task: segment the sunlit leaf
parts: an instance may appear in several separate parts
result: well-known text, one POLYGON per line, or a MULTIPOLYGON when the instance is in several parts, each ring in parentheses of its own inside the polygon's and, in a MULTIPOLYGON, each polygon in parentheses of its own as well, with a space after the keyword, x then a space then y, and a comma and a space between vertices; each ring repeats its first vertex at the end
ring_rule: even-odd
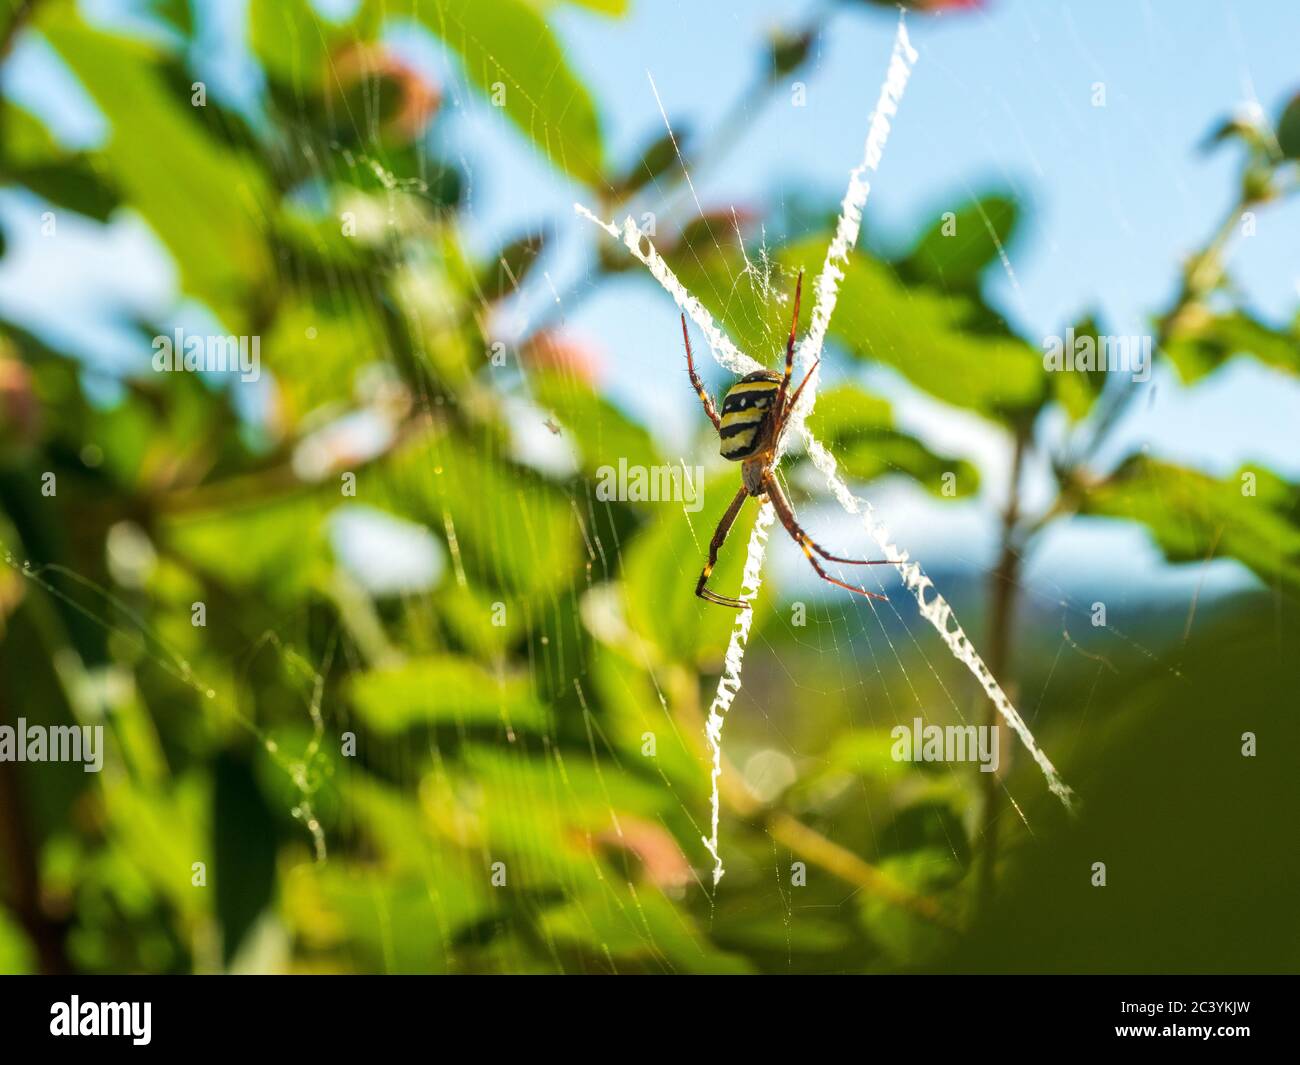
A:
POLYGON ((306 305, 294 302, 283 307, 277 316, 274 327, 264 340, 262 366, 274 375, 280 404, 279 415, 286 429, 295 428, 303 417, 330 403, 350 405, 354 398, 357 380, 376 360, 365 356, 378 348, 379 332, 373 319, 357 312, 355 304, 306 305))
POLYGON ((161 23, 186 40, 194 35, 194 14, 190 0, 146 0, 146 6, 150 14, 161 23))
POLYGON ((654 686, 658 673, 653 678, 632 647, 623 655, 602 647, 593 652, 590 681, 609 719, 613 738, 627 757, 650 757, 656 769, 672 780, 679 794, 694 795, 701 800, 706 796, 707 780, 701 769, 703 762, 703 736, 693 747, 690 741, 694 738, 677 726, 673 716, 673 703, 682 698, 698 698, 694 673, 684 673, 690 690, 666 692, 662 703, 654 686), (653 755, 647 756, 647 737, 653 737, 653 755))
POLYGON ((647 470, 660 466, 662 459, 648 430, 633 421, 613 404, 585 385, 582 381, 553 372, 545 372, 532 376, 532 391, 538 404, 554 413, 556 420, 577 446, 585 474, 595 476, 602 467, 612 471, 621 463, 647 470))
POLYGON ((10 916, 8 909, 0 909, 0 972, 13 975, 28 975, 36 972, 36 953, 17 921, 10 916))
POLYGON ((568 584, 578 560, 579 534, 571 505, 557 490, 527 470, 510 466, 460 442, 443 441, 407 447, 373 471, 375 502, 410 520, 420 521, 448 539, 449 550, 482 587, 507 589, 526 594, 545 594, 568 584))
MULTIPOLYGON (((1098 359, 1098 366, 1092 370, 1073 368, 1058 369, 1049 374, 1049 383, 1056 401, 1060 404, 1072 421, 1077 421, 1085 417, 1104 388, 1107 380, 1107 371, 1104 359, 1098 359)), ((1074 337, 1092 337, 1095 352, 1101 353, 1104 349, 1099 339, 1099 327, 1095 319, 1090 317, 1072 327, 1074 337)))
POLYGON ((894 426, 891 411, 886 402, 851 385, 840 385, 819 393, 809 425, 819 440, 831 449, 844 475, 866 482, 892 474, 908 475, 935 495, 958 497, 971 495, 979 489, 979 471, 971 462, 935 454, 921 441, 894 426))
POLYGON ((445 655, 410 660, 400 665, 373 669, 354 677, 350 686, 352 700, 363 720, 378 732, 396 734, 417 724, 482 725, 542 728, 547 720, 546 710, 536 701, 527 678, 497 676, 471 659, 445 655))
MULTIPOLYGON (((661 649, 665 656, 682 663, 714 663, 720 659, 735 621, 734 609, 707 603, 694 595, 695 584, 707 560, 708 544, 717 523, 740 486, 739 475, 706 482, 702 511, 686 514, 681 503, 666 502, 654 505, 649 524, 625 549, 626 618, 632 629, 661 649)), ((722 595, 739 595, 748 539, 759 505, 749 499, 731 530, 708 584, 722 595)), ((770 595, 760 597, 755 609, 763 610, 770 601, 770 595)))
POLYGON ((225 151, 195 123, 188 99, 179 99, 167 91, 153 64, 154 56, 141 44, 85 27, 60 5, 40 25, 52 45, 77 76, 113 127, 102 153, 116 186, 144 217, 176 258, 186 290, 204 301, 238 333, 270 266, 260 223, 268 193, 262 172, 225 151))
POLYGON ((1296 95, 1285 107, 1279 119, 1276 132, 1278 144, 1284 157, 1288 159, 1300 159, 1300 95, 1296 95))
POLYGON ((223 581, 241 588, 258 587, 260 594, 272 599, 300 593, 326 558, 326 544, 321 525, 325 509, 313 497, 301 496, 258 501, 242 508, 214 500, 213 509, 179 513, 165 521, 163 532, 166 542, 186 560, 223 581))
MULTIPOLYGON (((824 243, 814 250, 811 242, 775 253, 772 274, 748 268, 736 220, 728 213, 695 220, 685 229, 679 241, 665 249, 665 257, 689 291, 702 301, 721 327, 743 352, 775 369, 783 358, 791 323, 797 271, 802 267, 808 268, 800 316, 800 334, 806 329, 813 305, 810 288, 815 267, 824 251, 824 243)), ((696 334, 694 340, 697 361, 708 356, 696 334)))
POLYGON ((620 812, 654 820, 673 803, 671 794, 658 783, 618 769, 614 763, 570 758, 559 752, 530 758, 518 745, 509 749, 472 745, 465 750, 458 788, 470 796, 478 827, 493 853, 515 856, 510 863, 521 883, 538 892, 557 884, 597 886, 601 879, 592 849, 595 837, 605 833, 617 834, 620 812))
POLYGON ((943 287, 972 288, 976 286, 983 271, 997 259, 1014 237, 1019 216, 1019 204, 1008 195, 990 194, 971 201, 940 216, 920 238, 902 266, 916 277, 943 287))
POLYGON ((677 162, 679 149, 688 136, 686 127, 674 124, 673 132, 662 134, 646 145, 639 156, 613 184, 618 195, 626 195, 650 184, 677 162))
POLYGON ((603 170, 603 149, 596 108, 587 90, 570 67, 561 46, 538 11, 524 0, 423 0, 414 11, 418 18, 460 55, 467 78, 491 101, 494 96, 508 117, 557 168, 589 185, 599 180, 603 170))
POLYGON ((1246 311, 1237 310, 1218 315, 1187 316, 1175 337, 1166 344, 1163 350, 1168 355, 1184 382, 1194 382, 1212 372, 1232 357, 1240 355, 1250 356, 1269 366, 1292 373, 1300 372, 1300 335, 1272 327, 1246 311))
POLYGON ((621 16, 626 14, 629 9, 630 0, 535 0, 542 8, 559 7, 567 4, 577 7, 583 7, 602 14, 613 16, 621 16))
POLYGON ((157 892, 190 919, 209 913, 213 902, 208 891, 195 887, 193 863, 201 862, 207 886, 212 887, 213 853, 211 846, 209 791, 197 776, 190 775, 174 783, 168 792, 140 787, 125 778, 105 785, 105 801, 114 841, 157 892))
POLYGON ((301 87, 314 95, 325 89, 332 43, 340 31, 321 20, 308 0, 251 0, 248 14, 249 42, 254 53, 269 75, 291 85, 301 87))
POLYGON ((291 927, 316 951, 338 949, 341 968, 363 972, 413 973, 444 973, 453 965, 455 934, 491 913, 491 901, 473 889, 467 873, 453 865, 437 865, 437 875, 407 874, 395 875, 357 863, 330 862, 322 865, 304 864, 295 870, 287 885, 285 906, 291 927))
POLYGON ((59 146, 43 123, 28 111, 7 102, 4 122, 5 142, 4 151, 8 164, 7 179, 28 188, 54 205, 64 207, 100 221, 106 221, 121 200, 108 178, 100 160, 85 153, 67 153, 59 146))
POLYGON ((905 288, 886 265, 860 254, 853 257, 846 272, 830 331, 860 358, 894 367, 916 386, 949 404, 992 416, 1033 408, 1040 402, 1045 384, 1041 353, 1014 337, 972 333, 966 325, 977 309, 966 300, 923 287, 905 288))
POLYGON ((492 302, 506 298, 519 290, 526 276, 539 259, 546 246, 545 236, 539 232, 521 236, 503 246, 486 264, 478 282, 483 299, 492 302))
POLYGON ((637 971, 697 973, 702 974, 744 974, 752 971, 752 967, 743 957, 721 951, 693 930, 689 923, 682 921, 664 896, 653 890, 638 891, 635 896, 619 883, 610 879, 589 894, 550 910, 543 915, 542 926, 545 934, 562 942, 583 944, 595 953, 605 952, 615 958, 637 963, 637 971))
POLYGON ((86 160, 80 159, 44 166, 33 166, 14 171, 10 176, 16 183, 23 185, 55 206, 64 207, 100 222, 106 222, 120 201, 116 192, 86 160))
POLYGON ((1230 557, 1241 561, 1270 586, 1281 586, 1294 595, 1300 593, 1300 489, 1261 467, 1245 467, 1235 476, 1221 479, 1141 456, 1133 456, 1101 484, 1091 488, 1083 498, 1081 513, 1136 520, 1146 526, 1166 557, 1175 562, 1202 562, 1211 557, 1230 557))
POLYGON ((6 100, 4 153, 8 166, 16 168, 39 166, 55 162, 65 154, 43 122, 29 111, 6 100))

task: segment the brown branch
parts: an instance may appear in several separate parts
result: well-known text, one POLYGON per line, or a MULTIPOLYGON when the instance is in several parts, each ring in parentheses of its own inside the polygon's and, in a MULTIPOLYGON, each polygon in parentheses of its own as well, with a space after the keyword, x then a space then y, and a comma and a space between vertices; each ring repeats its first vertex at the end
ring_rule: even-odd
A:
POLYGON ((853 885, 935 924, 953 931, 957 930, 957 924, 933 898, 915 893, 873 865, 783 811, 775 810, 766 818, 766 827, 771 836, 795 853, 853 885))

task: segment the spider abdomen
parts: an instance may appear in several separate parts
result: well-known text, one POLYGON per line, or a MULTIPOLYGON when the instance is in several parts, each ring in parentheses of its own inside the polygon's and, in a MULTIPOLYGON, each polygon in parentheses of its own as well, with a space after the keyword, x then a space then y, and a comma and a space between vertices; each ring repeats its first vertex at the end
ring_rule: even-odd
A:
POLYGON ((729 389, 722 402, 720 423, 721 455, 728 460, 738 461, 750 457, 764 446, 770 433, 773 406, 779 390, 781 377, 769 371, 757 371, 748 375, 729 389))

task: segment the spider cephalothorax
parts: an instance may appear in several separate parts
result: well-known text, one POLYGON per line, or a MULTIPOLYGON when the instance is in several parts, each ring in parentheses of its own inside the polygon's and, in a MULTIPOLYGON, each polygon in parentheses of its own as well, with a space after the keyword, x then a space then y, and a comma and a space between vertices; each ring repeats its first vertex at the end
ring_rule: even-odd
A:
POLYGON ((681 316, 689 376, 706 412, 720 435, 722 457, 742 463, 742 486, 718 524, 710 544, 708 560, 697 583, 696 594, 707 601, 739 609, 750 608, 746 601, 717 594, 706 586, 720 550, 746 497, 768 498, 783 526, 799 546, 818 575, 828 582, 869 598, 886 598, 829 576, 817 559, 857 565, 884 564, 884 560, 854 560, 831 555, 809 538, 796 521, 793 509, 776 480, 774 472, 780 441, 802 392, 815 371, 820 360, 811 367, 793 394, 789 393, 802 284, 801 272, 795 291, 793 319, 787 345, 784 374, 761 370, 748 374, 726 392, 720 415, 695 371, 685 317, 681 316))

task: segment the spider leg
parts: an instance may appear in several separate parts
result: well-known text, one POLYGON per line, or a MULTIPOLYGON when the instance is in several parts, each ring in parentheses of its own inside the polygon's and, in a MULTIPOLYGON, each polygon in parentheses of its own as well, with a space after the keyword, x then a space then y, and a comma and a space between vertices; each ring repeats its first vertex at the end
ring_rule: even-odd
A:
POLYGON ((853 560, 831 555, 813 541, 800 527, 789 502, 772 475, 768 473, 764 478, 764 484, 778 517, 789 534, 800 546, 810 564, 822 579, 856 594, 884 601, 888 598, 858 586, 850 585, 828 574, 815 556, 814 552, 829 561, 858 565, 883 564, 886 560, 853 560))
POLYGON ((713 424, 716 430, 721 431, 721 422, 713 400, 704 387, 694 368, 692 355, 685 315, 682 314, 681 319, 689 374, 692 384, 704 407, 706 414, 713 424))
POLYGON ((801 381, 782 413, 775 435, 778 440, 784 433, 790 414, 796 407, 803 390, 809 382, 813 374, 819 365, 821 360, 819 355, 801 381))
POLYGON ((803 271, 801 270, 798 276, 794 298, 792 322, 787 347, 783 379, 775 403, 775 409, 779 423, 785 410, 784 403, 792 375, 796 333, 799 315, 803 271))
POLYGON ((727 536, 748 494, 743 486, 737 494, 720 520, 711 540, 709 548, 708 560, 697 582, 696 595, 709 602, 738 609, 750 609, 750 604, 739 599, 720 595, 707 588, 706 583, 716 563, 719 551, 727 536))

